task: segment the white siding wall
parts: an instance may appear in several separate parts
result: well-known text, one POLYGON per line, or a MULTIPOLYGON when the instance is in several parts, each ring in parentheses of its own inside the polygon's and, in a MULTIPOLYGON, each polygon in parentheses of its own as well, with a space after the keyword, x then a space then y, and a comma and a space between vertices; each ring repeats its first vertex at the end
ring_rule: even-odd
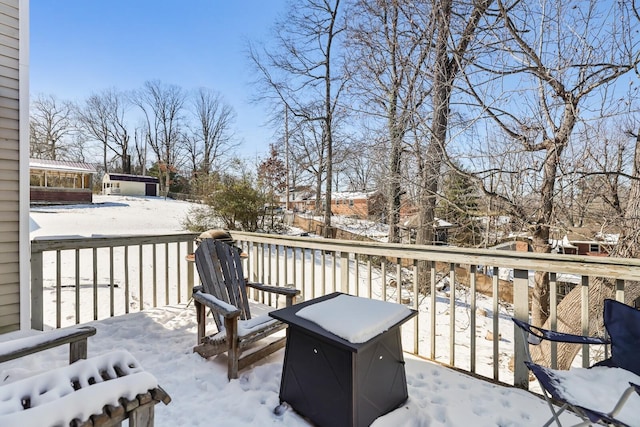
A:
POLYGON ((141 182, 120 181, 121 195, 140 196, 145 196, 146 183, 141 182))
POLYGON ((0 333, 19 329, 21 324, 21 312, 20 308, 21 298, 20 290, 21 276, 20 262, 21 256, 21 212, 22 208, 20 179, 21 175, 21 159, 25 154, 23 150, 28 150, 28 145, 20 146, 20 58, 20 0, 0 0, 0 333))

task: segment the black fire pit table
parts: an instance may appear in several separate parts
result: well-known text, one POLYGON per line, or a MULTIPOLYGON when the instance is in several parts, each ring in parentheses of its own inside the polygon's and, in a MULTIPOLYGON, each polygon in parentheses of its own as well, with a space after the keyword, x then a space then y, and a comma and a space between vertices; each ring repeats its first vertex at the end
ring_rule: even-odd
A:
POLYGON ((319 426, 333 427, 348 426, 369 426, 376 418, 393 410, 405 402, 408 396, 401 341, 400 326, 418 313, 402 305, 352 296, 336 292, 322 297, 270 312, 271 316, 288 324, 286 345, 279 399, 319 426))

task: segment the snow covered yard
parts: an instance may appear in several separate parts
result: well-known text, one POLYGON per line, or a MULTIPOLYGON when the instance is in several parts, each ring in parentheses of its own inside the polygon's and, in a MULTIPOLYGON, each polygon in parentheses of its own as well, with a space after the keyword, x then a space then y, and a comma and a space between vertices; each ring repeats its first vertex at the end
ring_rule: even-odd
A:
MULTIPOLYGON (((114 349, 124 349, 129 351, 172 397, 172 404, 157 406, 156 416, 157 426, 202 425, 245 426, 279 425, 284 426, 305 426, 309 424, 291 409, 278 416, 272 411, 279 403, 278 397, 284 351, 279 351, 269 358, 241 372, 239 379, 228 382, 226 375, 226 359, 205 360, 192 352, 196 339, 195 308, 191 305, 174 305, 89 323, 97 328, 97 335, 89 339, 89 358, 114 349)), ((544 400, 522 390, 494 385, 405 354, 409 399, 400 408, 378 419, 373 426, 463 426, 471 423, 475 426, 515 426, 542 425, 550 416, 544 400)), ((94 205, 32 208, 31 216, 37 225, 30 236, 93 235, 161 234, 183 231, 181 224, 191 208, 191 203, 155 198, 108 196, 94 196, 94 205)), ((67 348, 59 348, 0 365, 1 384, 67 363, 67 348)), ((446 298, 437 297, 437 324, 448 322, 448 303, 446 298)), ((462 310, 456 323, 465 319, 464 295, 457 295, 464 298, 456 311, 462 310)), ((0 337, 1 341, 33 332, 20 332, 0 337)), ((579 422, 576 417, 566 414, 568 422, 579 422)), ((504 370, 501 362, 501 379, 511 374, 504 370)), ((445 336, 437 338, 446 344, 449 340, 445 336)), ((411 330, 411 324, 402 327, 411 330)))

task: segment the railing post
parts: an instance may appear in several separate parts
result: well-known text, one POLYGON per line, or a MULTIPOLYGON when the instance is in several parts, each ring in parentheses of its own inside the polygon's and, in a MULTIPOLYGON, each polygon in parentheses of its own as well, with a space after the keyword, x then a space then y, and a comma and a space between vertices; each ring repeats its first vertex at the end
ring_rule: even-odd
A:
POLYGON ((31 328, 35 330, 43 330, 44 321, 43 320, 43 251, 33 252, 32 250, 31 255, 31 328))
POLYGON ((251 269, 252 279, 250 279, 254 282, 260 282, 259 271, 259 244, 254 243, 252 247, 252 255, 250 259, 251 261, 251 269))
MULTIPOLYGON (((194 267, 195 261, 193 262, 187 262, 187 288, 187 294, 190 299, 193 292, 193 288, 195 284, 194 281, 194 267)), ((194 241, 190 239, 187 243, 187 249, 186 254, 190 254, 194 253, 194 241)))
MULTIPOLYGON (((581 285, 581 332, 583 336, 589 336, 589 283, 590 281, 589 276, 584 275, 586 276, 582 276, 581 285)), ((590 366, 589 345, 583 343, 582 348, 582 365, 585 369, 590 366)))
MULTIPOLYGON (((529 298, 528 271, 524 270, 514 269, 514 278, 513 282, 514 290, 514 318, 529 322, 529 298)), ((524 337, 514 323, 514 385, 528 390, 529 380, 528 370, 523 362, 526 360, 525 346, 524 337)))
MULTIPOLYGON (((340 288, 335 290, 345 293, 349 293, 349 253, 345 252, 340 252, 340 261, 341 259, 340 268, 341 277, 340 284, 340 288)), ((334 258, 335 261, 335 255, 334 258)))
MULTIPOLYGON (((247 267, 251 269, 252 277, 251 281, 259 283, 262 280, 259 276, 259 245, 254 242, 252 246, 252 254, 250 258, 250 263, 251 267, 247 267)), ((253 299, 257 301, 258 297, 257 290, 253 288, 253 299)), ((264 259, 262 264, 264 266, 264 259)), ((264 254, 264 251, 261 252, 264 254)))

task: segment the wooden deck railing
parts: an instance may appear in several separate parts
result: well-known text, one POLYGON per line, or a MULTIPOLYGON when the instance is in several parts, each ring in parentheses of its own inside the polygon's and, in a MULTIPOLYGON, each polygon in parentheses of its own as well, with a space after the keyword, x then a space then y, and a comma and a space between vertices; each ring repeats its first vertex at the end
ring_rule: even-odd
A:
MULTIPOLYGON (((616 299, 624 299, 625 280, 640 280, 640 260, 426 246, 333 240, 239 232, 231 232, 248 256, 246 267, 248 279, 272 285, 291 285, 300 290, 302 298, 309 299, 335 291, 407 304, 419 311, 419 315, 403 327, 403 344, 406 351, 497 381, 528 387, 528 374, 523 364, 524 348, 520 334, 515 334, 510 316, 528 320, 530 299, 530 275, 537 270, 550 274, 551 324, 556 322, 557 293, 561 275, 571 275, 582 289, 581 313, 583 330, 588 328, 587 291, 591 277, 606 277, 616 281, 616 299), (499 273, 507 269, 514 273, 509 281, 498 280, 499 273), (420 290, 419 272, 430 278, 420 290), (512 358, 515 368, 512 376, 506 368, 512 358)), ((184 302, 189 298, 195 279, 193 265, 184 260, 186 254, 193 252, 194 234, 187 233, 165 236, 143 236, 39 239, 32 242, 32 325, 37 328, 44 324, 59 327, 127 313, 133 310, 184 302), (44 277, 44 263, 56 264, 53 277, 44 277), (92 318, 83 318, 84 304, 93 304, 92 318), (45 320, 45 313, 55 312, 55 318, 45 320)), ((262 302, 275 306, 279 303, 262 295, 252 295, 262 302)), ((583 365, 589 364, 589 349, 583 348, 583 365)))
MULTIPOLYGON (((555 326, 559 275, 572 275, 582 289, 581 318, 583 332, 587 331, 589 323, 587 293, 590 277, 608 277, 616 282, 616 299, 624 300, 624 280, 640 280, 640 260, 514 252, 510 251, 331 240, 237 232, 232 232, 234 239, 238 240, 249 255, 248 272, 252 280, 275 285, 292 284, 301 290, 302 298, 312 298, 335 290, 372 298, 387 299, 409 304, 420 312, 410 328, 411 339, 403 341, 406 351, 498 381, 528 387, 528 372, 522 362, 525 356, 521 333, 515 334, 510 316, 528 320, 530 303, 530 277, 534 271, 544 271, 550 274, 551 324, 555 326), (429 278, 426 292, 420 293, 418 287, 418 264, 425 263, 429 278), (448 322, 438 324, 442 317, 437 315, 437 302, 445 302, 448 322), (464 279, 466 287, 449 286, 448 292, 437 291, 443 282, 460 283, 464 279), (510 269, 514 276, 506 283, 499 280, 499 270, 510 269), (462 315, 470 333, 460 333, 456 317, 462 315), (512 358, 514 368, 513 377, 504 377, 504 373, 512 358), (479 283, 490 280, 490 290, 481 295, 479 283), (488 271, 489 275, 479 273, 479 266, 488 271), (429 301, 429 310, 422 308, 429 301), (463 310, 450 309, 462 306, 463 310), (396 287, 403 282, 404 288, 396 287)), ((587 367, 589 361, 589 348, 582 348, 582 364, 587 367)))
POLYGON ((194 280, 194 266, 185 260, 186 255, 193 252, 195 233, 182 233, 171 235, 73 237, 59 237, 36 238, 31 243, 31 326, 35 329, 43 329, 44 324, 58 328, 136 311, 151 307, 155 307, 184 302, 190 298, 194 280), (50 275, 45 277, 45 264, 54 266, 46 269, 50 275), (80 308, 88 304, 92 305, 92 309, 80 308), (51 313, 55 313, 51 319, 44 318, 51 313))

